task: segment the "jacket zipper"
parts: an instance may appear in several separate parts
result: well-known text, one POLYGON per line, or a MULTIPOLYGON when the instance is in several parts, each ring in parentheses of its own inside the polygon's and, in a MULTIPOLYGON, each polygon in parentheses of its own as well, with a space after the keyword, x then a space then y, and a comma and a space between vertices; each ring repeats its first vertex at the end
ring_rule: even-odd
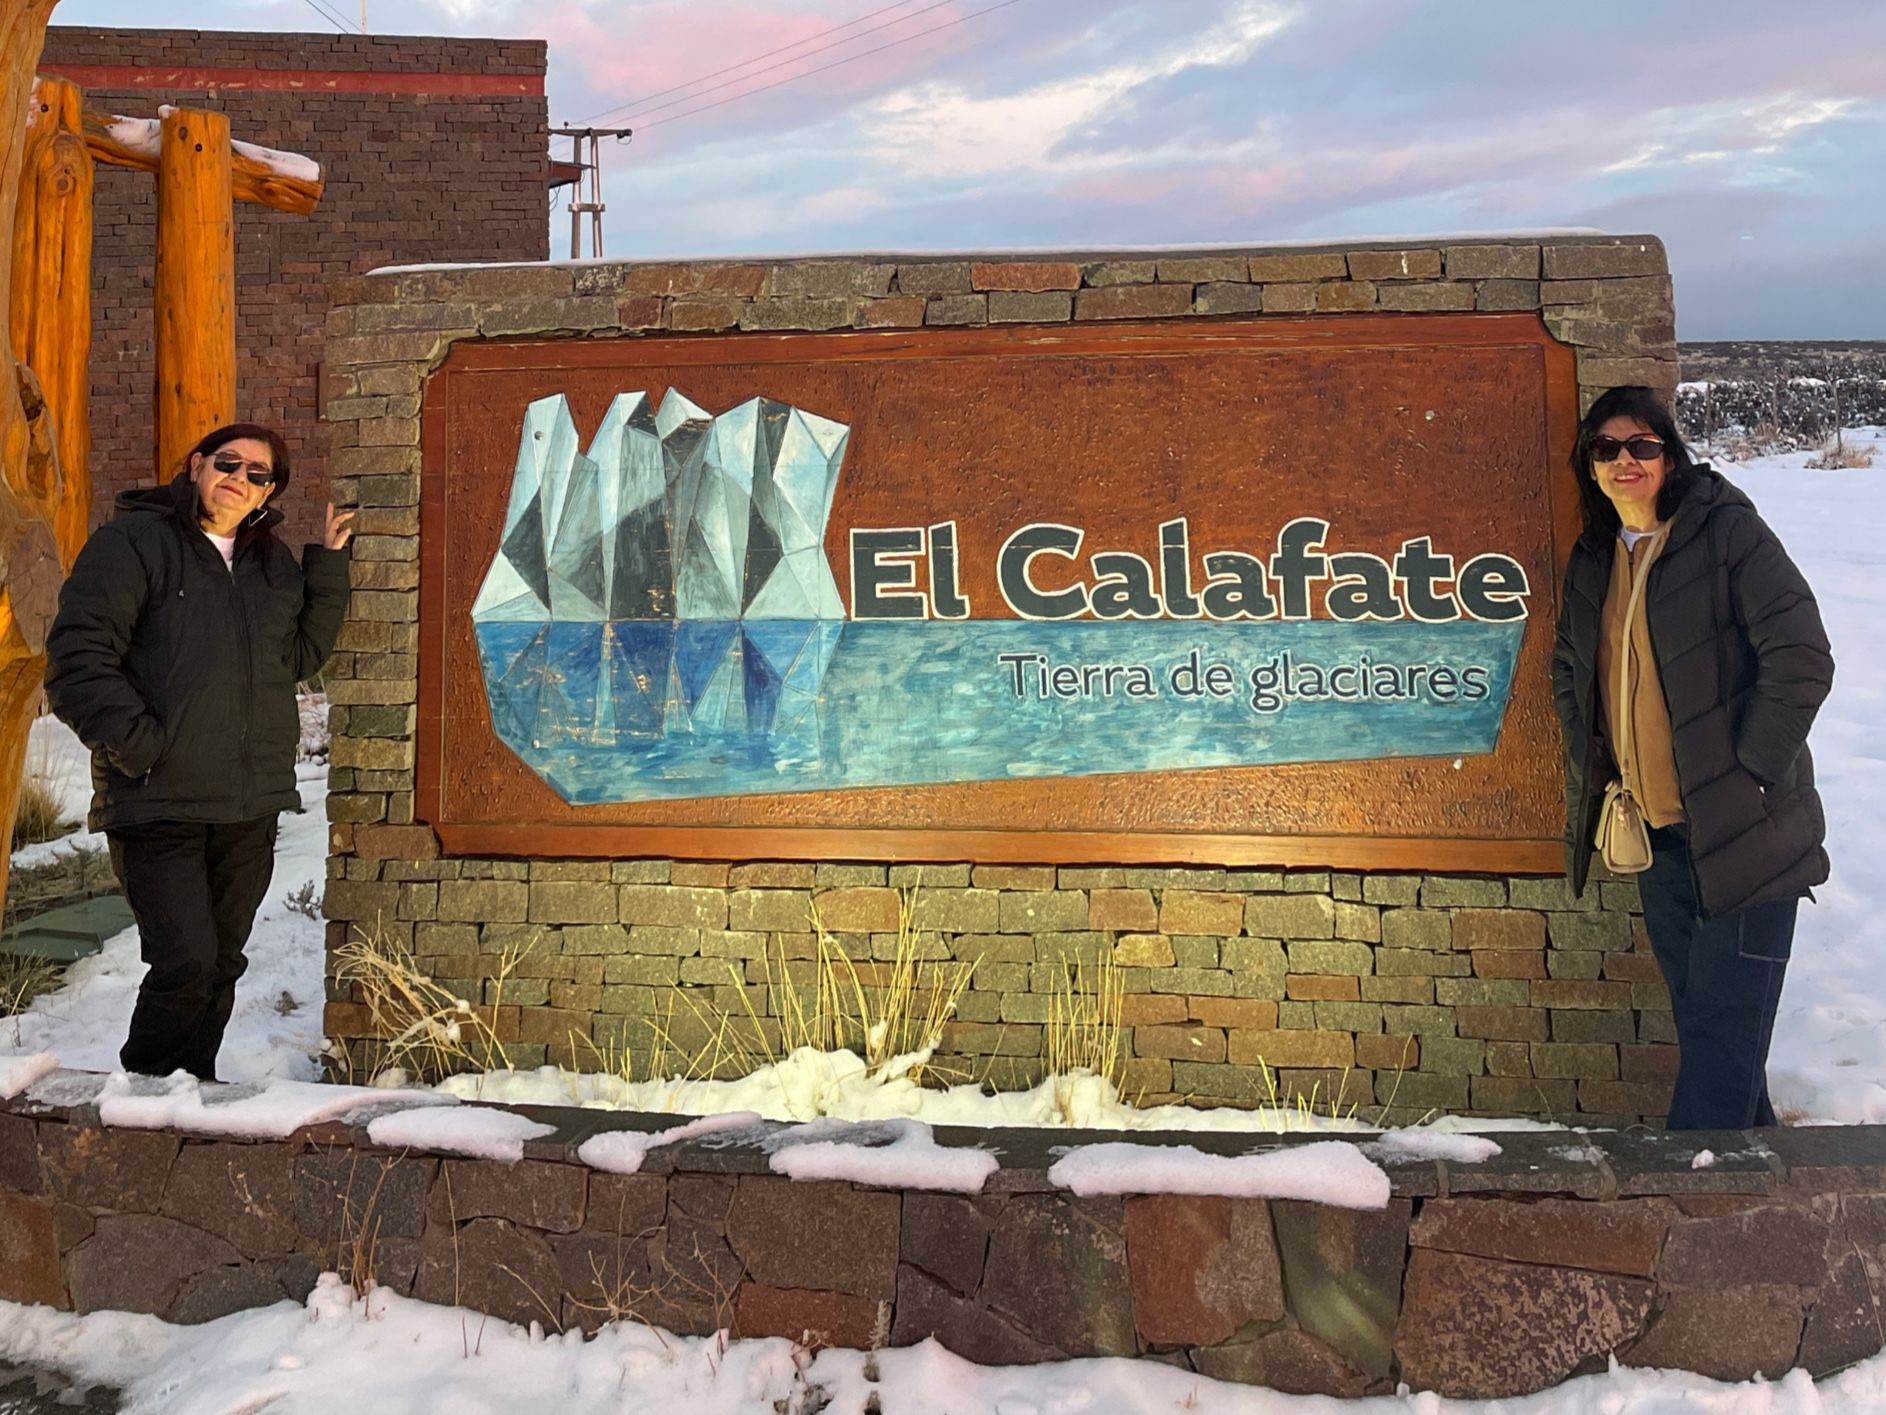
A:
POLYGON ((246 746, 251 731, 254 690, 250 627, 247 618, 245 601, 232 557, 228 577, 239 633, 242 654, 241 705, 241 726, 239 734, 239 819, 248 820, 251 816, 250 803, 251 793, 249 753, 246 746))

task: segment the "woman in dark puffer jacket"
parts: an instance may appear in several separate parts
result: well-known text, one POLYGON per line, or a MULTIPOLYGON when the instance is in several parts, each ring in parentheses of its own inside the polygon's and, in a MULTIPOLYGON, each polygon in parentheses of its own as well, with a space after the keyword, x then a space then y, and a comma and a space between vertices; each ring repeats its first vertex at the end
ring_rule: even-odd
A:
POLYGON ((273 531, 283 516, 266 504, 286 487, 290 472, 287 447, 270 429, 244 424, 217 429, 200 441, 170 485, 121 493, 114 518, 91 535, 73 566, 48 643, 47 695, 54 711, 94 754, 91 825, 108 836, 111 859, 137 922, 146 972, 119 1060, 127 1071, 164 1075, 178 1069, 212 1080, 253 920, 271 878, 278 812, 300 807, 293 770, 299 729, 295 684, 316 674, 338 636, 349 599, 349 513, 328 507, 323 542, 306 548, 300 564, 273 531))
POLYGON ((1638 878, 1649 938, 1670 992, 1681 1057, 1667 1124, 1672 1128, 1735 1128, 1775 1123, 1764 1070, 1800 898, 1828 877, 1824 818, 1805 738, 1832 683, 1833 662, 1814 596, 1748 498, 1708 465, 1693 463, 1669 413, 1651 389, 1629 386, 1604 393, 1582 421, 1573 460, 1586 524, 1568 564, 1553 662, 1555 701, 1567 748, 1567 870, 1575 890, 1582 892, 1590 867, 1601 798, 1625 755, 1632 787, 1650 827, 1652 863, 1638 878), (1642 580, 1636 612, 1629 615, 1634 582, 1642 580))

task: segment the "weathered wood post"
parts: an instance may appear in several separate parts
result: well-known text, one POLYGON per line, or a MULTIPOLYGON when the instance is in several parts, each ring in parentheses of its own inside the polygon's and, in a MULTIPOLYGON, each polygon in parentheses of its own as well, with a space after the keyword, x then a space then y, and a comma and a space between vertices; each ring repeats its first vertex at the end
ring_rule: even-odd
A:
POLYGON ((154 286, 155 432, 155 475, 160 482, 173 473, 190 447, 207 431, 235 420, 236 327, 232 150, 227 116, 202 110, 177 108, 164 113, 157 174, 157 250, 154 286))
MULTIPOLYGON (((47 510, 57 501, 59 466, 50 423, 37 380, 16 354, 13 337, 15 222, 22 190, 22 171, 35 132, 43 144, 45 125, 21 123, 54 0, 0 0, 0 114, 11 116, 0 122, 0 232, 10 238, 0 244, 0 325, 10 336, 0 342, 0 862, 9 854, 32 701, 43 673, 43 651, 60 577, 59 548, 47 510)), ((4 871, 0 869, 0 900, 4 899, 4 871)))
POLYGON ((59 478, 43 504, 57 540, 62 567, 69 568, 87 533, 90 492, 89 357, 92 321, 91 255, 93 228, 94 165, 83 134, 81 90, 69 82, 43 77, 34 86, 13 239, 11 334, 14 357, 36 374, 52 423, 59 478))

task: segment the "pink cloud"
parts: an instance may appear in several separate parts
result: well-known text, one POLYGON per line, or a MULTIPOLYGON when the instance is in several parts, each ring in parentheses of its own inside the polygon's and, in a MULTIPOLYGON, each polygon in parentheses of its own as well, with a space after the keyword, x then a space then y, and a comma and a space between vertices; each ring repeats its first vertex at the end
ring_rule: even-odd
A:
POLYGON ((981 19, 926 35, 922 33, 974 12, 967 0, 952 0, 940 9, 916 2, 901 16, 890 13, 832 35, 828 31, 860 16, 855 8, 829 3, 787 11, 757 3, 717 6, 708 20, 697 0, 661 0, 596 9, 560 0, 547 12, 542 29, 551 42, 553 61, 574 63, 581 93, 565 97, 587 115, 618 105, 628 106, 604 121, 654 128, 692 109, 750 94, 700 115, 674 131, 674 141, 688 144, 727 130, 764 131, 773 124, 812 122, 859 100, 934 73, 938 62, 990 37, 981 19), (663 91, 761 55, 769 56, 676 94, 663 91), (904 40, 876 55, 864 52, 904 40), (864 57, 825 69, 856 54, 864 57))
POLYGON ((1739 101, 1792 93, 1805 96, 1866 99, 1886 97, 1886 66, 1879 58, 1886 45, 1886 10, 1859 7, 1843 16, 1849 25, 1857 22, 1857 33, 1816 35, 1792 19, 1777 30, 1758 29, 1740 32, 1702 32, 1659 64, 1671 77, 1662 101, 1674 104, 1716 100, 1739 101), (1706 80, 1698 86, 1685 81, 1683 75, 1701 75, 1706 80))
POLYGON ((1211 162, 1152 170, 1127 168, 1091 173, 1057 184, 1056 197, 1113 209, 1156 209, 1183 200, 1190 225, 1246 224, 1274 219, 1281 213, 1319 209, 1338 210, 1435 192, 1522 180, 1530 184, 1571 181, 1589 174, 1593 164, 1591 139, 1580 134, 1581 123, 1554 121, 1539 122, 1525 141, 1506 131, 1436 136, 1428 141, 1310 152, 1300 156, 1261 162, 1211 162))

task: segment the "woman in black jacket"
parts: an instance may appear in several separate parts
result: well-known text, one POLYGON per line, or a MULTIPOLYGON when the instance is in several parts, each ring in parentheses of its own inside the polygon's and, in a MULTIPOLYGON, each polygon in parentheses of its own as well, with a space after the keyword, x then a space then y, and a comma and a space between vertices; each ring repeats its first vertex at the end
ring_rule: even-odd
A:
POLYGON ((1672 999, 1681 1060, 1667 1123, 1672 1128, 1734 1128, 1775 1123, 1764 1070, 1800 898, 1828 876, 1824 818, 1805 738, 1831 685, 1834 665, 1813 593, 1750 501, 1709 465, 1693 463, 1669 413, 1651 389, 1630 386, 1603 394, 1583 419, 1573 459, 1586 525, 1569 558, 1553 662, 1555 700, 1567 747, 1567 872, 1580 893, 1589 872, 1601 801, 1607 786, 1622 775, 1648 820, 1652 859, 1638 879, 1647 931, 1672 999))
POLYGON ((287 446, 272 429, 238 423, 203 437, 171 484, 121 493, 113 518, 86 541, 63 588, 48 646, 47 692, 51 706, 92 752, 94 792, 89 824, 108 835, 111 859, 139 927, 142 956, 148 967, 119 1059, 127 1071, 164 1076, 178 1069, 212 1080, 254 916, 269 884, 279 811, 300 808, 293 769, 300 730, 295 688, 327 660, 346 613, 351 513, 327 508, 323 544, 307 546, 300 565, 273 532, 283 516, 266 504, 286 487, 291 471, 287 446))

